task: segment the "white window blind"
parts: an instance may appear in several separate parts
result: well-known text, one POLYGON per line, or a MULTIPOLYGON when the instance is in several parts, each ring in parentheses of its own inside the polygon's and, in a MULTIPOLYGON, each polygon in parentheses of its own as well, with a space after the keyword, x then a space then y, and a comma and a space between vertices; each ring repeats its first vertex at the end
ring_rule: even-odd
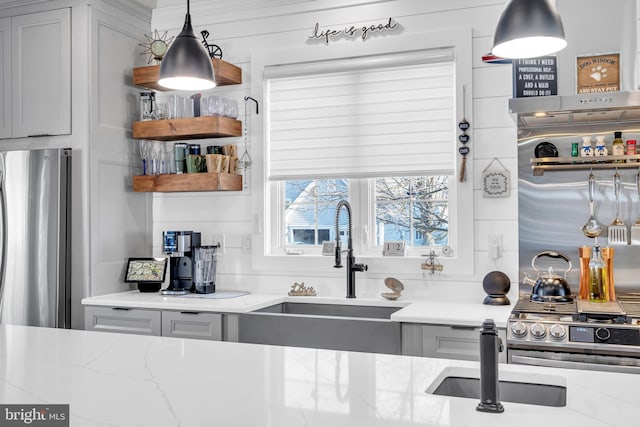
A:
POLYGON ((455 69, 453 49, 435 49, 431 50, 370 57, 351 58, 332 61, 274 66, 265 68, 267 112, 267 163, 269 179, 274 180, 425 175, 449 175, 455 172, 455 69))

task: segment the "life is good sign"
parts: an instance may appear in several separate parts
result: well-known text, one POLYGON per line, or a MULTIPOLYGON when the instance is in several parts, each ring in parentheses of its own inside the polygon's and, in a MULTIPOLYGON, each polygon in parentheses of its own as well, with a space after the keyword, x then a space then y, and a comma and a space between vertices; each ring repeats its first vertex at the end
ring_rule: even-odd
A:
POLYGON ((321 29, 319 23, 316 23, 312 34, 308 39, 315 40, 322 40, 327 45, 331 40, 341 38, 360 38, 365 41, 372 33, 390 32, 399 28, 399 24, 390 17, 385 23, 374 24, 370 25, 353 25, 346 27, 343 29, 321 29))

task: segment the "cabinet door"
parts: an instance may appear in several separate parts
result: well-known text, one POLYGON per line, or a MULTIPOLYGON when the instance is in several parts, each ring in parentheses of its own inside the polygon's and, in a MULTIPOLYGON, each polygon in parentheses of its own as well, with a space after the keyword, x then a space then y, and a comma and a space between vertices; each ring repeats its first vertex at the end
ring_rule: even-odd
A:
POLYGON ((56 10, 12 17, 12 72, 13 90, 12 94, 13 108, 13 137, 22 137, 40 135, 52 135, 69 134, 71 129, 71 71, 70 8, 56 10))
POLYGON ((87 330, 136 334, 160 336, 161 330, 161 315, 160 311, 129 308, 85 306, 85 329, 87 330))
POLYGON ((193 312, 184 312, 162 311, 162 335, 172 337, 205 339, 222 341, 222 315, 215 313, 193 312))
MULTIPOLYGON (((464 360, 478 361, 480 352, 479 343, 479 327, 468 326, 423 325, 411 324, 403 324, 402 334, 403 346, 403 355, 409 355, 464 360)), ((498 336, 502 339, 503 351, 499 355, 500 363, 506 363, 506 331, 498 328, 498 336)))
POLYGON ((0 138, 7 138, 11 137, 12 130, 11 117, 11 29, 11 18, 2 18, 0 21, 0 107, 0 138))

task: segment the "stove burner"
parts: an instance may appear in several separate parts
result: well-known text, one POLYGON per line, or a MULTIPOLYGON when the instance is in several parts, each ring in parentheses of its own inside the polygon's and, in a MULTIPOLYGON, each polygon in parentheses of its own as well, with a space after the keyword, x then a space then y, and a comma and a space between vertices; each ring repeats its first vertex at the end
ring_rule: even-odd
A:
POLYGON ((530 295, 530 301, 537 303, 541 303, 562 304, 573 303, 575 297, 569 296, 554 296, 544 297, 537 295, 530 295))

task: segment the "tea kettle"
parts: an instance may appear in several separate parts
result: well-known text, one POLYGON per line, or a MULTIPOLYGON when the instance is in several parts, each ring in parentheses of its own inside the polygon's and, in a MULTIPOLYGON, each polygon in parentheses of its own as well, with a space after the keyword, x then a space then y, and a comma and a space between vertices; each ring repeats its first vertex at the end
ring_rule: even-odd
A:
POLYGON ((532 266, 538 275, 535 281, 526 274, 522 282, 533 286, 530 301, 539 302, 569 302, 573 300, 569 286, 566 280, 566 276, 572 268, 571 262, 568 256, 559 252, 551 251, 544 251, 535 255, 532 260, 532 266), (546 273, 541 273, 536 266, 536 260, 541 257, 545 257, 561 259, 565 260, 568 264, 568 269, 561 275, 555 273, 550 265, 546 273))

